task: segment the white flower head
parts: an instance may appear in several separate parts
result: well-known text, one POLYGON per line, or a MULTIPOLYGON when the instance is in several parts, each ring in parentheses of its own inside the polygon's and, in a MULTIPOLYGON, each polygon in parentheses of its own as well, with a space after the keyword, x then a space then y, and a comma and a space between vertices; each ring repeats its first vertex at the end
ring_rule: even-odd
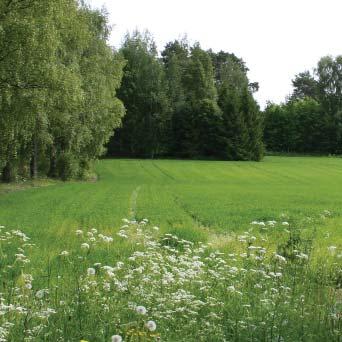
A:
POLYGON ((88 243, 82 243, 81 245, 81 249, 88 250, 90 247, 88 243))
POLYGON ((94 268, 88 268, 87 271, 88 276, 92 276, 95 275, 96 271, 94 268))
POLYGON ((108 290, 109 292, 111 287, 110 283, 106 282, 103 284, 103 289, 108 292, 108 290))
POLYGON ((146 308, 143 306, 137 306, 136 308, 136 312, 142 315, 145 315, 147 312, 146 308))
POLYGON ((69 252, 67 251, 62 251, 60 254, 60 256, 68 256, 69 254, 69 252))
POLYGON ((150 331, 155 331, 157 326, 156 325, 155 321, 150 320, 150 322, 149 320, 146 324, 147 329, 150 331))
POLYGON ((83 231, 79 229, 77 231, 76 229, 76 233, 75 231, 76 235, 78 235, 78 236, 83 234, 83 231))
POLYGON ((286 258, 281 255, 280 255, 276 253, 274 253, 274 255, 275 259, 281 262, 285 263, 287 262, 286 258))
POLYGON ((111 341, 114 342, 122 342, 122 337, 119 335, 114 335, 111 337, 111 341))
POLYGON ((41 290, 37 291, 35 296, 39 299, 42 299, 44 297, 45 291, 46 290, 41 290))
POLYGON ((331 255, 334 255, 336 252, 337 247, 335 246, 330 246, 329 245, 328 250, 331 255))

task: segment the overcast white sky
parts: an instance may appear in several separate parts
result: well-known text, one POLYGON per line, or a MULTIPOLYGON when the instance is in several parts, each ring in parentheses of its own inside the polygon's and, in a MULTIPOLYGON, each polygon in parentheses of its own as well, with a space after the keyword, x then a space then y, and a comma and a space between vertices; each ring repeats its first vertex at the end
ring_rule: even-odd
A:
POLYGON ((249 70, 249 77, 251 81, 258 81, 260 85, 260 91, 255 96, 262 107, 267 100, 281 103, 291 91, 291 80, 295 74, 307 69, 312 70, 321 56, 342 54, 342 0, 176 0, 87 0, 92 7, 100 8, 104 5, 109 13, 110 23, 114 25, 110 43, 119 48, 124 34, 137 28, 141 30, 148 29, 153 35, 160 51, 166 43, 186 34, 191 42, 199 41, 204 49, 222 50, 234 53, 245 61, 249 70))

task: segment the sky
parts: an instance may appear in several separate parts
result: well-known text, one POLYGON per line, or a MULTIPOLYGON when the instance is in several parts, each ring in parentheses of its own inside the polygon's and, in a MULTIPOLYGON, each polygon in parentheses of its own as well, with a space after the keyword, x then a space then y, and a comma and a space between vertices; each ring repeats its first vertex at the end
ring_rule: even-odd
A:
POLYGON ((126 32, 131 32, 135 29, 143 30, 147 29, 152 33, 160 52, 167 42, 181 37, 186 34, 190 42, 199 41, 202 48, 207 49, 211 48, 215 51, 222 50, 233 53, 242 58, 250 70, 248 75, 251 82, 259 82, 260 88, 255 97, 263 109, 267 100, 277 103, 284 101, 286 96, 292 92, 292 80, 295 74, 307 70, 312 71, 321 57, 327 55, 337 55, 342 54, 342 0, 171 0, 167 1, 161 0, 88 0, 89 5, 94 8, 100 8, 105 7, 109 15, 109 22, 113 29, 110 40, 111 45, 119 47, 126 32))

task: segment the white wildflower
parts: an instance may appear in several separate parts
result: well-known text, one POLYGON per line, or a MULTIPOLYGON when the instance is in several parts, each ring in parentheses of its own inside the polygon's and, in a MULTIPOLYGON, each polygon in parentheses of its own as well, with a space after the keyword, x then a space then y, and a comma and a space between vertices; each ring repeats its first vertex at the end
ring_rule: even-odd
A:
POLYGON ((285 263, 287 262, 285 257, 283 257, 283 256, 276 253, 274 253, 274 255, 275 259, 276 259, 281 262, 285 263))
POLYGON ((155 331, 156 329, 156 323, 153 321, 151 320, 147 322, 146 325, 147 329, 150 331, 155 331))
POLYGON ((146 308, 143 306, 137 306, 136 308, 136 312, 142 315, 145 315, 147 312, 146 308))
POLYGON ((110 283, 106 282, 103 284, 103 289, 108 292, 108 290, 109 292, 111 287, 110 283))
POLYGON ((88 268, 87 271, 88 276, 92 276, 95 275, 96 271, 94 268, 88 268))
POLYGON ((336 252, 337 247, 335 246, 330 246, 329 245, 328 250, 331 255, 334 255, 336 252))
POLYGON ((111 342, 122 342, 122 337, 119 335, 113 335, 111 338, 111 342))
POLYGON ((37 291, 35 296, 39 299, 42 299, 47 292, 48 294, 48 290, 46 289, 42 289, 37 291))
POLYGON ((89 244, 87 243, 82 243, 81 245, 81 249, 82 249, 86 250, 90 248, 89 244))
POLYGON ((119 236, 123 238, 128 238, 127 234, 125 230, 121 229, 117 234, 119 236))

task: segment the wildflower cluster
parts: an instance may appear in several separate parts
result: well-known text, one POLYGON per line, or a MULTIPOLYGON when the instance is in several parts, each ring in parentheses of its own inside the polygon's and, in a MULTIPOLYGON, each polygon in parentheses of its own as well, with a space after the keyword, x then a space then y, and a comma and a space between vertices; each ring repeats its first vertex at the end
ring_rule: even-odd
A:
MULTIPOLYGON (((103 235, 94 228, 88 231, 76 230, 78 250, 59 252, 57 267, 57 280, 42 288, 36 288, 34 276, 27 271, 30 264, 26 256, 27 237, 11 231, 1 235, 1 254, 8 242, 18 238, 21 242, 21 249, 15 250, 11 241, 12 257, 6 257, 17 273, 6 274, 7 284, 0 289, 0 341, 15 340, 62 340, 153 341, 161 339, 165 341, 220 341, 239 340, 243 341, 264 340, 274 341, 293 340, 337 340, 341 325, 340 305, 336 298, 338 288, 330 276, 333 271, 324 264, 316 269, 310 262, 310 254, 297 237, 293 240, 291 230, 287 242, 272 250, 267 245, 267 235, 271 229, 291 229, 291 225, 276 221, 252 222, 252 229, 237 237, 242 251, 237 252, 217 250, 209 244, 191 242, 170 234, 160 234, 158 227, 150 225, 147 219, 138 222, 125 219, 117 234, 112 236, 103 235), (115 245, 127 243, 133 253, 113 259, 112 263, 96 257, 105 248, 110 255, 115 252, 115 245), (294 250, 294 254, 287 253, 287 243, 294 250), (255 227, 261 231, 253 233, 255 227)), ((340 253, 339 247, 332 245, 329 251, 334 264, 340 253)), ((13 269, 1 263, 1 273, 13 269)), ((10 255, 9 249, 4 253, 10 255)))
POLYGON ((29 242, 29 237, 19 230, 5 230, 5 226, 0 226, 0 277, 1 281, 0 290, 0 341, 17 340, 16 329, 20 328, 23 335, 27 341, 36 339, 44 329, 48 328, 48 322, 49 318, 52 314, 56 313, 55 309, 50 306, 48 301, 43 300, 45 296, 48 297, 49 293, 49 289, 35 289, 33 285, 34 278, 28 271, 30 260, 27 255, 35 245, 29 242), (31 323, 29 324, 21 325, 23 321, 31 323))

